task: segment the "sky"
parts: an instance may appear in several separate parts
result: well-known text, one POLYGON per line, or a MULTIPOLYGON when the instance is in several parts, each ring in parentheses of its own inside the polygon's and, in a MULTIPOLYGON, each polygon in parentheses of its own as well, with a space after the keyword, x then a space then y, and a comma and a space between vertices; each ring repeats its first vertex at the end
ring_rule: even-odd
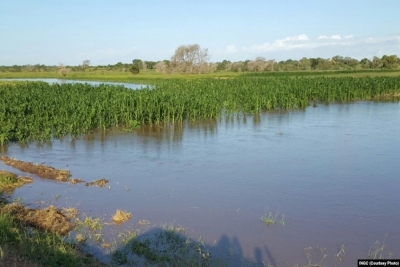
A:
POLYGON ((306 57, 330 58, 337 55, 359 59, 394 54, 400 57, 400 0, 256 0, 236 1, 204 0, 198 1, 184 0, 39 0, 0 0, 0 65, 19 65, 34 64, 57 65, 81 65, 84 59, 90 60, 91 65, 104 65, 121 63, 131 63, 133 59, 158 61, 171 58, 176 48, 182 45, 198 44, 209 52, 211 62, 219 62, 223 60, 238 61, 262 57, 278 61, 306 57))

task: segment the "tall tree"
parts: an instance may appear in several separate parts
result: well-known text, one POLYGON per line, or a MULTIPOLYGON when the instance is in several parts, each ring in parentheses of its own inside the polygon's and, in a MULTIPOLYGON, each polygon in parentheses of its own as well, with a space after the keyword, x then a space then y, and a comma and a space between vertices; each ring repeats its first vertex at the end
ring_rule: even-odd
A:
POLYGON ((388 69, 394 69, 398 67, 398 59, 396 55, 390 55, 392 56, 384 55, 381 60, 382 62, 382 67, 388 69))
POLYGON ((197 44, 193 44, 191 45, 183 45, 177 48, 174 54, 171 58, 171 63, 170 65, 175 71, 189 73, 199 73, 204 71, 204 67, 207 63, 210 57, 207 49, 203 49, 197 44))
POLYGON ((134 59, 132 62, 132 64, 138 68, 139 69, 143 69, 143 64, 142 60, 138 59, 134 59))
POLYGON ((83 70, 87 69, 90 65, 90 60, 87 59, 83 61, 82 64, 82 68, 83 70))

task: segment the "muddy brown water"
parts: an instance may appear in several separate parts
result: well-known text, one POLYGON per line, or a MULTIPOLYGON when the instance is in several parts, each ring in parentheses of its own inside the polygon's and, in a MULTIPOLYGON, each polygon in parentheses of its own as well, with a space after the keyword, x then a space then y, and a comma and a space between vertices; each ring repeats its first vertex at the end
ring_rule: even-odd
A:
MULTIPOLYGON (((138 220, 147 220, 153 225, 175 224, 183 226, 194 239, 202 237, 206 244, 219 248, 214 254, 223 257, 224 253, 239 254, 261 266, 263 261, 278 267, 308 264, 307 248, 313 247, 311 263, 317 263, 323 256, 318 248, 325 248, 326 257, 323 262, 327 266, 354 266, 358 258, 367 258, 371 247, 377 240, 385 244, 384 253, 392 252, 392 258, 400 258, 400 104, 387 102, 358 102, 349 104, 320 105, 299 111, 268 113, 252 116, 242 116, 170 126, 147 126, 128 132, 109 131, 93 133, 73 141, 68 138, 43 144, 34 143, 24 147, 14 144, 3 149, 1 154, 27 161, 49 165, 59 169, 67 168, 73 177, 91 181, 104 178, 110 181, 104 188, 67 184, 34 177, 34 183, 16 190, 12 197, 21 198, 28 206, 37 207, 41 201, 60 207, 76 207, 88 216, 101 217, 109 222, 117 209, 132 212, 132 219, 118 227, 105 227, 103 235, 111 242, 116 239, 119 232, 138 227, 138 220), (285 214, 284 225, 265 226, 260 218, 269 212, 285 214), (343 244, 346 251, 342 262, 337 256, 343 244)), ((98 249, 97 255, 107 255, 108 251, 98 249)), ((0 168, 15 171, 1 162, 0 168)))

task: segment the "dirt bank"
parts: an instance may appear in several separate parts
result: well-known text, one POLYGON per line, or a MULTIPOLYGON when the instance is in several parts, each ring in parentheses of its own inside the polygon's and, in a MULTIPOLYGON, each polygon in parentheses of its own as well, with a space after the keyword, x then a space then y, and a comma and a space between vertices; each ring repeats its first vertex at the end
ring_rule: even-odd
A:
POLYGON ((0 158, 5 164, 15 168, 21 171, 26 172, 33 174, 35 174, 42 178, 45 178, 64 182, 68 181, 70 177, 71 176, 69 171, 67 170, 58 170, 50 166, 46 166, 41 164, 36 164, 29 162, 25 162, 5 156, 1 156, 0 158))
POLYGON ((74 225, 61 211, 53 206, 48 207, 43 209, 31 209, 27 208, 20 204, 14 203, 3 206, 0 211, 4 213, 8 213, 19 222, 25 225, 44 230, 47 230, 61 235, 65 235, 73 229, 74 225))

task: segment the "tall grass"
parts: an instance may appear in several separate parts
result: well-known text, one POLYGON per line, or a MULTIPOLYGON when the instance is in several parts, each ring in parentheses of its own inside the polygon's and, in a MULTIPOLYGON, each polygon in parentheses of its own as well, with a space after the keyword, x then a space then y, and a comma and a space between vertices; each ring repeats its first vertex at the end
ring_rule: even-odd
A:
POLYGON ((3 266, 1 261, 5 261, 6 266, 33 266, 29 263, 35 263, 39 266, 104 266, 94 261, 93 259, 85 257, 78 253, 74 245, 65 241, 63 237, 57 235, 49 232, 44 232, 33 229, 28 229, 16 223, 10 215, 0 212, 0 250, 1 254, 0 261, 0 266, 3 266))
POLYGON ((75 136, 86 133, 95 128, 107 128, 115 126, 126 128, 130 128, 145 124, 155 124, 165 122, 172 123, 209 118, 217 118, 223 114, 240 113, 257 113, 261 111, 295 109, 304 108, 315 102, 343 102, 373 99, 380 96, 393 96, 400 93, 400 77, 388 77, 274 77, 270 78, 260 77, 240 77, 233 79, 222 79, 172 80, 158 81, 153 89, 132 90, 119 86, 102 85, 97 87, 86 84, 50 84, 39 82, 31 82, 11 84, 0 84, 0 145, 10 142, 26 142, 34 140, 48 140, 69 135, 75 136))

